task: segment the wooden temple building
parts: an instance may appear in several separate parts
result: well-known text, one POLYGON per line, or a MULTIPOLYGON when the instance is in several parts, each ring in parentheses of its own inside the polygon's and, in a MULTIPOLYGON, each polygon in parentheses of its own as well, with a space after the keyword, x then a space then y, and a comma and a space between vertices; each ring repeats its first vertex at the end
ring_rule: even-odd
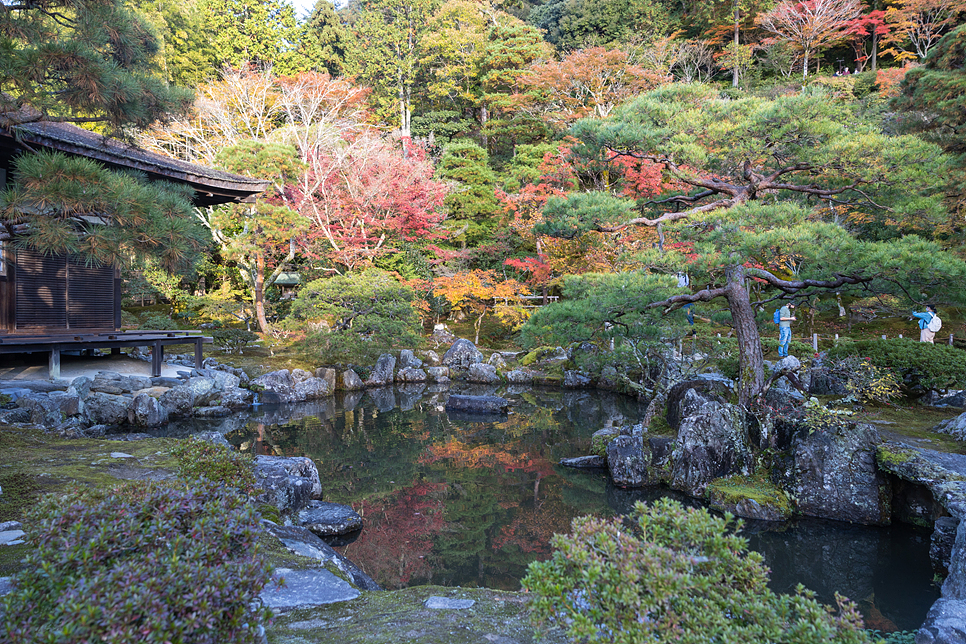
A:
MULTIPOLYGON (((34 250, 15 248, 7 233, 1 233, 0 243, 0 362, 4 354, 49 352, 50 378, 59 377, 61 352, 111 348, 116 353, 123 347, 147 346, 152 348, 152 375, 160 375, 164 346, 176 344, 194 344, 196 366, 201 368, 202 344, 213 340, 199 333, 180 331, 121 331, 122 284, 119 270, 113 266, 87 266, 81 257, 45 255, 34 250)), ((48 150, 95 160, 112 170, 133 170, 144 174, 151 180, 162 180, 189 186, 194 190, 193 204, 200 207, 236 202, 252 202, 267 186, 267 182, 212 169, 165 157, 65 123, 37 122, 16 126, 15 134, 0 128, 0 185, 6 185, 12 175, 13 163, 19 155, 28 151, 48 150)))

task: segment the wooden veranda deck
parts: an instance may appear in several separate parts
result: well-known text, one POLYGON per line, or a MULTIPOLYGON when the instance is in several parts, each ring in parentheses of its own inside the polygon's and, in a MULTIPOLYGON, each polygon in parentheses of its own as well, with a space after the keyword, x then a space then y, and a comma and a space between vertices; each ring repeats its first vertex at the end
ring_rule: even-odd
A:
POLYGON ((124 347, 146 346, 152 348, 152 376, 160 376, 164 353, 164 346, 180 344, 194 344, 195 368, 202 368, 203 354, 201 345, 213 342, 212 338, 197 332, 187 331, 122 331, 118 332, 84 333, 66 333, 35 335, 0 335, 0 355, 18 353, 49 352, 49 378, 60 378, 61 352, 111 348, 115 353, 124 347))

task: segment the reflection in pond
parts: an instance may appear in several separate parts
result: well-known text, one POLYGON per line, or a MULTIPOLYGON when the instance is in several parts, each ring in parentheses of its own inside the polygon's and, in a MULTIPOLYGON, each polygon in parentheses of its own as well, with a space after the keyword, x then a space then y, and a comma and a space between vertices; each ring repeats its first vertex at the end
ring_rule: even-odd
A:
MULTIPOLYGON (((309 455, 318 465, 326 501, 349 504, 364 517, 364 529, 355 541, 338 548, 387 589, 426 583, 517 589, 529 562, 549 556, 551 535, 568 531, 573 517, 591 513, 606 516, 627 512, 634 502, 672 493, 660 489, 624 490, 612 487, 604 473, 575 471, 555 465, 561 458, 586 454, 592 433, 606 425, 634 423, 643 412, 633 400, 600 392, 566 392, 529 389, 499 392, 511 400, 511 414, 495 423, 451 419, 443 410, 447 393, 421 387, 414 389, 387 389, 353 394, 341 400, 255 410, 226 419, 181 425, 175 431, 182 434, 219 427, 233 444, 254 454, 309 455)), ((832 603, 836 591, 859 602, 871 626, 884 630, 917 628, 939 591, 932 584, 928 556, 929 534, 908 527, 868 528, 833 522, 801 520, 782 526, 759 524, 746 526, 751 547, 764 554, 776 592, 791 592, 799 582, 816 591, 823 602, 832 603)), ((458 393, 489 394, 492 388, 458 393)))

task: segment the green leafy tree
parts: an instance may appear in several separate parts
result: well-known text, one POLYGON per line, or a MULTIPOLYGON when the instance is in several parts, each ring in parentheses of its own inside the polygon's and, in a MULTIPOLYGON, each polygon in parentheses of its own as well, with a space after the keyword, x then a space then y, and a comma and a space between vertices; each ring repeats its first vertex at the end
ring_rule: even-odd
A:
POLYGON ((248 140, 222 151, 217 158, 218 162, 229 171, 252 176, 272 179, 272 187, 257 203, 232 205, 206 211, 202 215, 202 220, 220 246, 224 257, 234 261, 250 290, 260 330, 265 334, 270 330, 266 314, 266 291, 286 268, 286 263, 295 259, 298 240, 308 225, 307 219, 289 207, 285 197, 286 185, 292 182, 303 170, 294 147, 248 140))
POLYGON ((373 364, 380 354, 404 348, 411 348, 419 342, 419 317, 415 308, 416 294, 414 290, 400 283, 388 273, 377 269, 368 269, 350 276, 335 276, 314 281, 302 286, 292 306, 290 319, 297 324, 322 329, 309 334, 307 344, 326 363, 357 362, 363 364, 373 364))
POLYGON ((158 55, 164 79, 181 87, 194 87, 217 76, 219 71, 214 47, 197 0, 193 0, 186 3, 173 0, 149 0, 140 4, 139 8, 157 31, 160 44, 158 55))
POLYGON ((304 25, 304 34, 299 45, 299 52, 310 63, 306 69, 321 72, 326 72, 333 76, 341 76, 348 71, 347 64, 354 42, 341 20, 330 0, 318 0, 304 25))
POLYGON ((253 65, 258 68, 272 68, 282 74, 290 74, 307 69, 308 62, 301 56, 297 45, 302 39, 304 30, 297 20, 294 6, 285 0, 200 0, 200 6, 208 34, 212 42, 218 67, 227 66, 237 68, 253 65))
MULTIPOLYGON (((159 43, 150 25, 118 0, 66 2, 55 0, 43 3, 7 3, 0 10, 0 32, 4 45, 0 50, 0 127, 16 138, 19 124, 41 121, 78 123, 117 131, 129 127, 139 128, 189 108, 191 93, 167 85, 153 67, 159 43)), ((189 263, 200 248, 200 234, 190 224, 190 192, 174 186, 149 183, 140 177, 110 171, 92 161, 55 154, 24 154, 18 159, 12 185, 0 195, 3 222, 8 232, 17 234, 19 243, 47 253, 80 253, 93 263, 126 262, 144 255, 156 255, 169 269, 189 263)))
POLYGON ((422 37, 438 4, 437 0, 375 0, 364 5, 354 25, 358 41, 357 58, 354 62, 363 81, 373 88, 373 101, 377 114, 387 122, 394 122, 402 136, 410 137, 415 85, 418 76, 422 37))
POLYGON ((638 262, 658 273, 686 271, 707 288, 666 297, 656 291, 647 307, 670 312, 690 303, 723 298, 727 303, 738 344, 740 371, 739 401, 751 406, 764 389, 764 367, 754 308, 774 299, 792 299, 828 289, 892 293, 916 302, 933 295, 949 301, 965 301, 966 265, 926 238, 945 217, 940 188, 949 161, 935 146, 910 136, 888 136, 852 108, 815 90, 773 100, 753 98, 722 100, 709 87, 671 86, 644 95, 619 109, 609 120, 580 121, 571 132, 584 142, 575 149, 595 158, 605 149, 611 156, 642 159, 663 165, 664 181, 680 189, 664 198, 637 203, 600 192, 548 200, 540 232, 570 238, 591 230, 617 233, 633 226, 656 227, 659 233, 659 247, 640 254, 638 262), (753 302, 750 286, 773 295, 753 302))
POLYGON ((445 147, 436 172, 438 178, 451 182, 451 188, 444 202, 448 210, 449 227, 455 234, 452 240, 475 246, 488 235, 493 219, 499 211, 495 192, 496 174, 489 168, 487 151, 473 142, 462 140, 450 144, 445 147))
POLYGON ((894 106, 905 111, 905 121, 908 126, 959 157, 958 166, 966 168, 966 112, 963 108, 963 97, 966 93, 966 25, 962 25, 943 37, 930 53, 922 67, 912 69, 907 72, 901 85, 901 94, 893 102, 894 106))
POLYGON ((741 642, 866 644, 870 641, 855 603, 837 595, 838 610, 822 605, 800 585, 794 595, 777 594, 768 588, 769 572, 760 553, 748 552, 747 540, 737 534, 743 525, 729 514, 719 519, 705 509, 686 508, 675 500, 663 499, 648 506, 638 502, 627 521, 583 517, 574 520, 571 535, 555 535, 552 542, 556 549, 549 561, 532 563, 522 585, 537 596, 533 604, 536 617, 546 624, 563 628, 573 641, 627 644, 641 642, 697 644, 710 641, 741 642))
POLYGON ((519 111, 515 95, 525 90, 520 78, 529 66, 536 61, 551 58, 553 50, 536 28, 510 16, 497 20, 489 30, 481 54, 479 71, 484 94, 480 112, 480 123, 482 127, 483 147, 495 155, 498 150, 509 153, 518 144, 530 144, 544 141, 548 132, 538 117, 531 117, 519 111))
POLYGON ((531 12, 529 19, 532 24, 546 32, 548 41, 558 48, 567 51, 589 47, 606 46, 644 40, 649 41, 672 32, 673 22, 666 5, 659 0, 561 0, 543 5, 531 12))

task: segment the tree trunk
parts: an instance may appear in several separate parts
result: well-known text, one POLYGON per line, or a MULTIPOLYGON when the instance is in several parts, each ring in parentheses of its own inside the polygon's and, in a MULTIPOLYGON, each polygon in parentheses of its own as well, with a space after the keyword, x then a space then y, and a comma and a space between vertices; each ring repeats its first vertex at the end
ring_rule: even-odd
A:
POLYGON ((803 83, 807 79, 808 67, 809 62, 808 59, 808 51, 807 47, 804 51, 803 79, 803 83))
POLYGON ((738 51, 739 43, 739 21, 740 15, 738 3, 738 0, 735 0, 734 5, 734 48, 735 64, 733 71, 732 86, 737 88, 739 84, 739 69, 737 64, 737 60, 739 55, 738 51))
POLYGON ((876 32, 877 27, 873 27, 872 42, 872 62, 871 71, 876 73, 877 69, 878 42, 878 35, 876 32))
POLYGON ((264 274, 265 266, 264 257, 259 253, 256 258, 256 268, 254 278, 254 282, 253 297, 259 328, 262 333, 268 333, 269 327, 266 317, 264 295, 264 274))
POLYGON ((754 312, 745 282, 744 268, 740 265, 726 268, 727 282, 726 298, 728 302, 738 342, 739 362, 739 404, 745 408, 750 408, 764 388, 764 363, 760 337, 755 320, 754 312))

